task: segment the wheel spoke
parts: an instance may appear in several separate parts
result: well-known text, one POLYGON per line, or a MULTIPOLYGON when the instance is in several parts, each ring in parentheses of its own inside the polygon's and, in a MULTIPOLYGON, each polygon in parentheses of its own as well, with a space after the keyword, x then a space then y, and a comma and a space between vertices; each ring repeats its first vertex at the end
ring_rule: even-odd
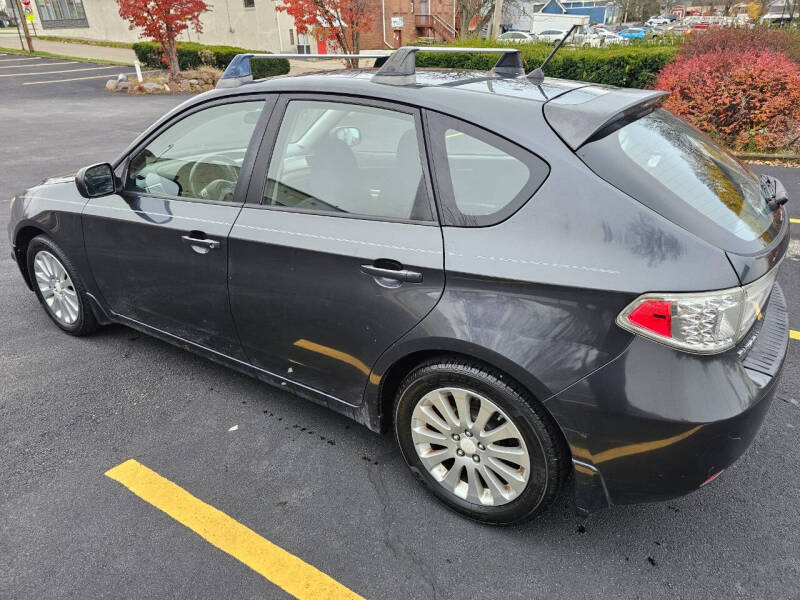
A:
POLYGON ((491 444, 498 441, 513 438, 515 439, 519 437, 515 427, 507 420, 505 422, 489 431, 480 433, 480 437, 484 444, 491 444))
POLYGON ((442 418, 437 415, 431 406, 424 406, 420 409, 429 424, 433 426, 438 430, 443 432, 445 431, 450 432, 451 428, 442 418))
POLYGON ((480 408, 472 427, 476 432, 482 432, 489 420, 496 411, 486 402, 481 401, 480 408))
POLYGON ((515 480, 520 482, 524 482, 525 478, 522 470, 513 468, 500 460, 490 456, 487 461, 487 467, 502 476, 504 479, 510 483, 515 480))
POLYGON ((441 393, 434 392, 431 398, 432 403, 447 422, 450 427, 454 429, 460 427, 459 419, 453 410, 448 398, 441 393))
POLYGON ((452 390, 451 393, 454 399, 456 405, 456 409, 459 425, 466 428, 471 428, 471 423, 469 405, 469 399, 466 390, 452 390))
POLYGON ((423 424, 419 425, 412 426, 412 436, 415 443, 430 443, 442 445, 450 441, 449 437, 430 429, 423 424))
POLYGON ((527 461, 527 453, 520 447, 499 446, 495 444, 490 444, 487 448, 486 452, 487 456, 506 460, 506 461, 523 466, 523 461, 527 461))
POLYGON ((477 467, 471 465, 467 467, 468 489, 468 495, 467 499, 475 503, 486 504, 491 504, 492 502, 490 494, 486 494, 486 489, 484 488, 479 476, 477 467))
POLYGON ((484 465, 480 466, 480 472, 492 495, 494 505, 501 504, 500 500, 508 500, 508 492, 507 488, 498 478, 496 474, 484 465))

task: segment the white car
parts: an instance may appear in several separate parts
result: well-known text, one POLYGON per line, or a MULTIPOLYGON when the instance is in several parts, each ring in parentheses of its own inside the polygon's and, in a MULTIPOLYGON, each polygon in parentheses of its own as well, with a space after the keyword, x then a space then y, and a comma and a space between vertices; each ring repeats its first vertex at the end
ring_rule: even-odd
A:
POLYGON ((652 17, 644 24, 649 27, 663 26, 671 24, 670 19, 665 17, 652 17))
POLYGON ((537 37, 530 33, 519 31, 509 31, 498 36, 497 40, 502 43, 509 44, 537 42, 537 37))
POLYGON ((548 43, 555 44, 559 42, 563 38, 567 32, 566 30, 554 29, 549 29, 536 34, 539 41, 543 41, 548 43))
POLYGON ((628 40, 613 32, 601 29, 600 29, 595 32, 587 35, 583 44, 592 47, 600 47, 618 44, 627 44, 628 40))

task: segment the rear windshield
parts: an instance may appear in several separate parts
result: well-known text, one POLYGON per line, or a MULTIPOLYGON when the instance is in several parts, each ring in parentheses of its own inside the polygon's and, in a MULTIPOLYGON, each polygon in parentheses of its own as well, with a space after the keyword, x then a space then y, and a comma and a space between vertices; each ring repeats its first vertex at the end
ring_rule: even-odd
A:
POLYGON ((704 135, 662 108, 651 113, 583 146, 578 152, 583 161, 602 178, 674 222, 715 244, 726 249, 742 251, 741 242, 761 241, 769 244, 778 231, 777 221, 765 202, 758 177, 704 135))

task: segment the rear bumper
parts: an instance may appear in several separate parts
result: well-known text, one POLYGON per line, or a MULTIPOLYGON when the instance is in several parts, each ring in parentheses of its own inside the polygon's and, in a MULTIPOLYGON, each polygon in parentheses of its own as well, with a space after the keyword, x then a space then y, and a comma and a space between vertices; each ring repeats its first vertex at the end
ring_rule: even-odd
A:
POLYGON ((788 340, 788 318, 785 299, 780 287, 776 285, 763 318, 736 348, 719 355, 701 356, 687 354, 637 336, 623 354, 610 363, 551 399, 546 404, 566 435, 575 463, 576 502, 579 509, 586 512, 609 505, 663 500, 693 492, 711 477, 736 461, 753 441, 769 408, 784 361, 788 340))

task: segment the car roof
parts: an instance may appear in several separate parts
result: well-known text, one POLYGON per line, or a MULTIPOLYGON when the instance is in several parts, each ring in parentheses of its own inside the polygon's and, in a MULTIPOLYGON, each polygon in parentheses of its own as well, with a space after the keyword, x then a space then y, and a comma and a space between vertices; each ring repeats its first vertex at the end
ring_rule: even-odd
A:
POLYGON ((229 97, 245 97, 264 93, 342 95, 406 104, 439 112, 474 123, 520 143, 551 137, 553 130, 573 149, 577 148, 602 126, 639 106, 647 105, 661 98, 666 93, 649 90, 629 89, 547 77, 540 83, 523 76, 511 77, 484 71, 434 69, 416 69, 412 83, 388 83, 373 79, 377 69, 343 69, 251 81, 237 87, 212 90, 187 101, 163 117, 155 126, 171 118, 175 114, 207 101, 229 97), (542 107, 550 107, 547 113, 542 107))
MULTIPOLYGON (((387 84, 373 80, 376 69, 365 69, 344 69, 270 78, 249 83, 229 91, 236 93, 274 92, 287 93, 347 94, 416 105, 421 107, 460 113, 459 108, 466 108, 471 104, 483 104, 489 96, 498 113, 502 112, 500 104, 510 108, 524 101, 529 109, 531 103, 542 104, 571 90, 588 85, 582 82, 552 78, 547 78, 539 85, 523 77, 503 77, 483 71, 417 68, 414 83, 406 85, 387 84)), ((492 115, 487 113, 485 120, 491 120, 492 115)), ((223 93, 229 90, 224 89, 216 91, 223 93)))

